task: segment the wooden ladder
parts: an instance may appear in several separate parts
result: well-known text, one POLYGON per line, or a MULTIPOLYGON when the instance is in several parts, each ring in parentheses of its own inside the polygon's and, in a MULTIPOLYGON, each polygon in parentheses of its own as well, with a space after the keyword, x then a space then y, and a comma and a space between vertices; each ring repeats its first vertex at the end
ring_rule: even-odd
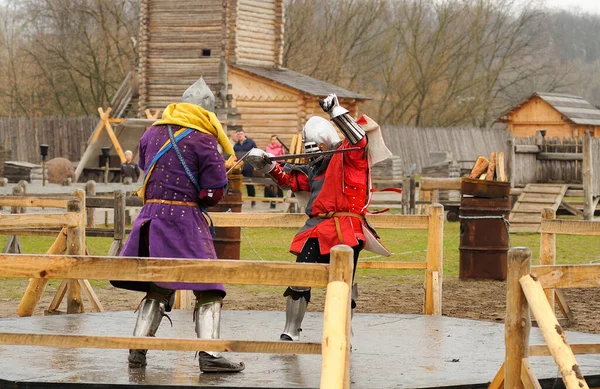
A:
POLYGON ((514 206, 509 217, 511 233, 520 232, 539 232, 541 224, 541 214, 544 208, 551 208, 556 211, 561 204, 564 196, 568 188, 568 185, 560 184, 527 184, 514 206))

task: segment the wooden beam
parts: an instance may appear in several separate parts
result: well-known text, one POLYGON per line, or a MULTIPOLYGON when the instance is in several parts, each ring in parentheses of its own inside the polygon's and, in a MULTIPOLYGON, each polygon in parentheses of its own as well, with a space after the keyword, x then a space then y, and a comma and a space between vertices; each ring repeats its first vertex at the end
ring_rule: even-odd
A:
POLYGON ((594 188, 593 183, 595 174, 594 170, 599 168, 592 163, 592 146, 591 133, 587 130, 584 135, 583 150, 582 177, 584 193, 584 203, 583 216, 584 220, 593 220, 595 211, 595 205, 593 200, 594 192, 594 188))
POLYGON ((504 387, 505 364, 503 363, 488 387, 488 389, 503 389, 504 387))
POLYGON ((515 145, 515 153, 540 153, 540 150, 539 146, 535 145, 515 145))
POLYGON ((442 288, 443 266, 443 239, 444 217, 444 210, 442 205, 438 204, 433 204, 430 208, 428 235, 427 260, 427 264, 425 285, 424 306, 424 314, 429 315, 441 315, 442 288), (437 273, 437 285, 434 284, 434 273, 437 273), (434 295, 434 290, 436 291, 437 295, 434 295))
MULTIPOLYGON (((303 226, 307 219, 307 216, 303 214, 263 214, 245 213, 241 214, 237 213, 217 213, 215 212, 210 214, 216 227, 273 227, 277 228, 286 227, 298 228, 303 226)), ((428 229, 428 216, 414 215, 370 215, 365 218, 373 228, 413 229, 428 229)))
POLYGON ((584 265, 565 265, 543 266, 533 266, 530 273, 539 280, 543 287, 547 289, 554 288, 558 289, 569 288, 589 288, 600 287, 600 264, 588 264, 584 265))
POLYGON ((600 236, 600 222, 596 221, 591 221, 569 220, 559 219, 561 220, 542 220, 541 225, 541 232, 546 233, 551 233, 565 235, 575 235, 596 236, 600 236))
POLYGON ((195 351, 200 350, 222 352, 258 353, 289 354, 321 354, 321 345, 317 343, 272 341, 213 340, 186 338, 125 337, 92 336, 86 335, 36 334, 28 333, 0 333, 0 344, 13 345, 44 346, 70 348, 99 348, 132 349, 170 350, 183 351, 195 351))
POLYGON ((22 196, 0 196, 0 206, 23 207, 31 207, 54 208, 59 208, 66 209, 67 203, 70 198, 52 198, 44 197, 22 196))
POLYGON ((523 358, 522 362, 521 375, 521 382, 524 389, 541 389, 541 386, 532 368, 528 358, 523 358))
POLYGON ((114 132, 109 119, 110 107, 105 113, 101 107, 97 109, 100 114, 101 118, 104 123, 104 127, 106 130, 116 151, 119 156, 121 163, 124 163, 126 160, 125 156, 117 137, 114 132))
MULTIPOLYGON (((68 281, 67 290, 67 314, 78 313, 83 313, 84 311, 81 293, 81 287, 75 278, 68 281)), ((66 254, 71 255, 84 255, 85 246, 82 246, 84 236, 82 236, 82 224, 78 225, 67 229, 67 247, 66 254)), ((81 204, 79 200, 70 200, 67 206, 67 210, 73 213, 82 214, 81 209, 81 204)))
POLYGON ((18 255, 0 254, 0 265, 3 277, 40 278, 115 280, 214 283, 221 282, 232 284, 269 285, 279 286, 294 285, 302 285, 318 287, 325 287, 327 282, 328 265, 319 264, 276 262, 225 260, 174 259, 130 257, 102 257, 92 256, 78 257, 54 255, 18 255))
POLYGON ((505 156, 504 152, 499 152, 498 155, 497 171, 497 175, 498 181, 503 181, 503 182, 507 181, 507 176, 505 168, 505 156))
MULTIPOLYGON (((540 234, 540 265, 555 265, 556 255, 556 234, 542 231, 540 234)), ((542 220, 554 220, 557 212, 551 208, 545 208, 542 212, 542 220)), ((554 289, 547 289, 545 292, 551 306, 554 307, 554 289)))
POLYGON ((589 389, 573 353, 568 344, 564 331, 558 322, 546 298, 540 282, 536 281, 529 275, 525 275, 519 280, 522 290, 526 297, 532 312, 537 321, 538 325, 562 376, 565 385, 567 389, 589 389))
POLYGON ((505 373, 504 380, 506 388, 515 389, 523 389, 524 387, 521 379, 522 375, 522 360, 528 357, 528 351, 529 337, 531 325, 528 303, 519 283, 520 278, 529 273, 531 261, 531 250, 524 247, 518 247, 509 250, 508 257, 507 292, 507 304, 505 324, 505 373))
POLYGON ((441 190, 461 190, 461 178, 439 178, 425 177, 421 177, 420 186, 420 190, 432 190, 436 189, 441 190))
MULTIPOLYGON (((600 354, 600 344, 571 344, 570 347, 574 355, 595 354, 600 354)), ((530 345, 529 350, 530 356, 550 356, 552 355, 548 346, 549 345, 530 345)))
POLYGON ((80 221, 80 217, 79 213, 66 212, 68 213, 54 214, 26 214, 4 215, 0 214, 0 231, 33 226, 33 224, 37 228, 50 228, 54 227, 58 228, 67 227, 73 227, 78 225, 80 221))
POLYGON ((583 154, 579 153, 561 153, 545 152, 541 152, 536 156, 537 160, 546 160, 569 161, 583 161, 583 154))

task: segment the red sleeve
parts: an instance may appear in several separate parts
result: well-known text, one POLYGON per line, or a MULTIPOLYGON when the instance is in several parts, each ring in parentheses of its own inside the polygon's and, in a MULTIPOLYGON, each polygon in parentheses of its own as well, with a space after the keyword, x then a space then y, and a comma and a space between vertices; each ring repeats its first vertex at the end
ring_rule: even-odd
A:
POLYGON ((214 189, 201 189, 198 195, 198 197, 201 206, 205 206, 210 207, 217 205, 225 195, 225 187, 214 189))
POLYGON ((307 175, 302 172, 295 170, 289 173, 284 172, 282 167, 280 165, 276 164, 273 170, 269 174, 278 186, 284 189, 289 188, 294 192, 303 191, 310 191, 310 186, 307 175))
POLYGON ((365 164, 367 160, 366 148, 367 144, 367 137, 365 136, 357 144, 353 145, 348 141, 346 140, 342 141, 342 145, 340 148, 344 149, 347 148, 360 147, 360 150, 351 151, 343 153, 345 162, 358 168, 364 168, 365 164))

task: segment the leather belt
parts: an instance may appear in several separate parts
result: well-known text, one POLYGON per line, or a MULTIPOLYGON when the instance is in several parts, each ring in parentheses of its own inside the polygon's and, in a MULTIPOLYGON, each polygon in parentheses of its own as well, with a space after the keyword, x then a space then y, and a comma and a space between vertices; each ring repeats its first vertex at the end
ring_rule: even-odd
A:
POLYGON ((174 200, 154 199, 150 199, 146 200, 146 203, 156 203, 168 205, 189 206, 198 206, 198 202, 194 202, 178 201, 174 200))
POLYGON ((349 212, 335 212, 331 212, 323 213, 319 213, 313 216, 313 217, 321 219, 329 219, 333 218, 335 223, 336 230, 340 243, 343 244, 343 237, 338 217, 344 216, 357 218, 364 222, 365 220, 363 215, 357 214, 349 212))

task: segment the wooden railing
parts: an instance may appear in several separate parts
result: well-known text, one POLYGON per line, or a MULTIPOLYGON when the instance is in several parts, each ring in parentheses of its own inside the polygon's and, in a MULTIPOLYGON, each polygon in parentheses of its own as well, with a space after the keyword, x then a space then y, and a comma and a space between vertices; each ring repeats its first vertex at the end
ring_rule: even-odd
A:
MULTIPOLYGON (((555 315, 553 307, 547 295, 552 296, 552 289, 573 288, 599 288, 600 264, 580 265, 547 265, 531 266, 531 251, 524 247, 510 249, 508 260, 507 297, 507 312, 505 324, 506 356, 503 365, 491 383, 488 389, 509 388, 540 388, 539 383, 529 363, 529 356, 552 356, 562 376, 563 381, 567 389, 589 388, 574 355, 581 354, 600 353, 600 344, 579 344, 569 345, 564 331, 555 315), (529 345, 529 335, 531 327, 530 311, 535 318, 547 345, 529 345)), ((578 235, 600 236, 600 222, 557 220, 544 219, 542 230, 546 235, 545 239, 550 240, 547 235, 567 232, 578 235)), ((553 245, 542 241, 542 245, 547 249, 553 245)))
MULTIPOLYGON (((344 244, 332 248, 330 265, 253 261, 180 259, 54 255, 28 255, 8 254, 0 255, 0 265, 4 276, 47 280, 51 278, 91 278, 99 280, 112 280, 219 283, 288 286, 293 284, 328 288, 325 301, 322 343, 285 342, 281 341, 219 340, 125 337, 87 336, 62 334, 0 333, 0 344, 63 347, 105 348, 220 351, 264 353, 309 354, 322 354, 321 389, 349 389, 350 327, 350 309, 353 265, 353 250, 344 244)), ((79 239, 77 232, 71 229, 67 231, 67 240, 79 239)))

